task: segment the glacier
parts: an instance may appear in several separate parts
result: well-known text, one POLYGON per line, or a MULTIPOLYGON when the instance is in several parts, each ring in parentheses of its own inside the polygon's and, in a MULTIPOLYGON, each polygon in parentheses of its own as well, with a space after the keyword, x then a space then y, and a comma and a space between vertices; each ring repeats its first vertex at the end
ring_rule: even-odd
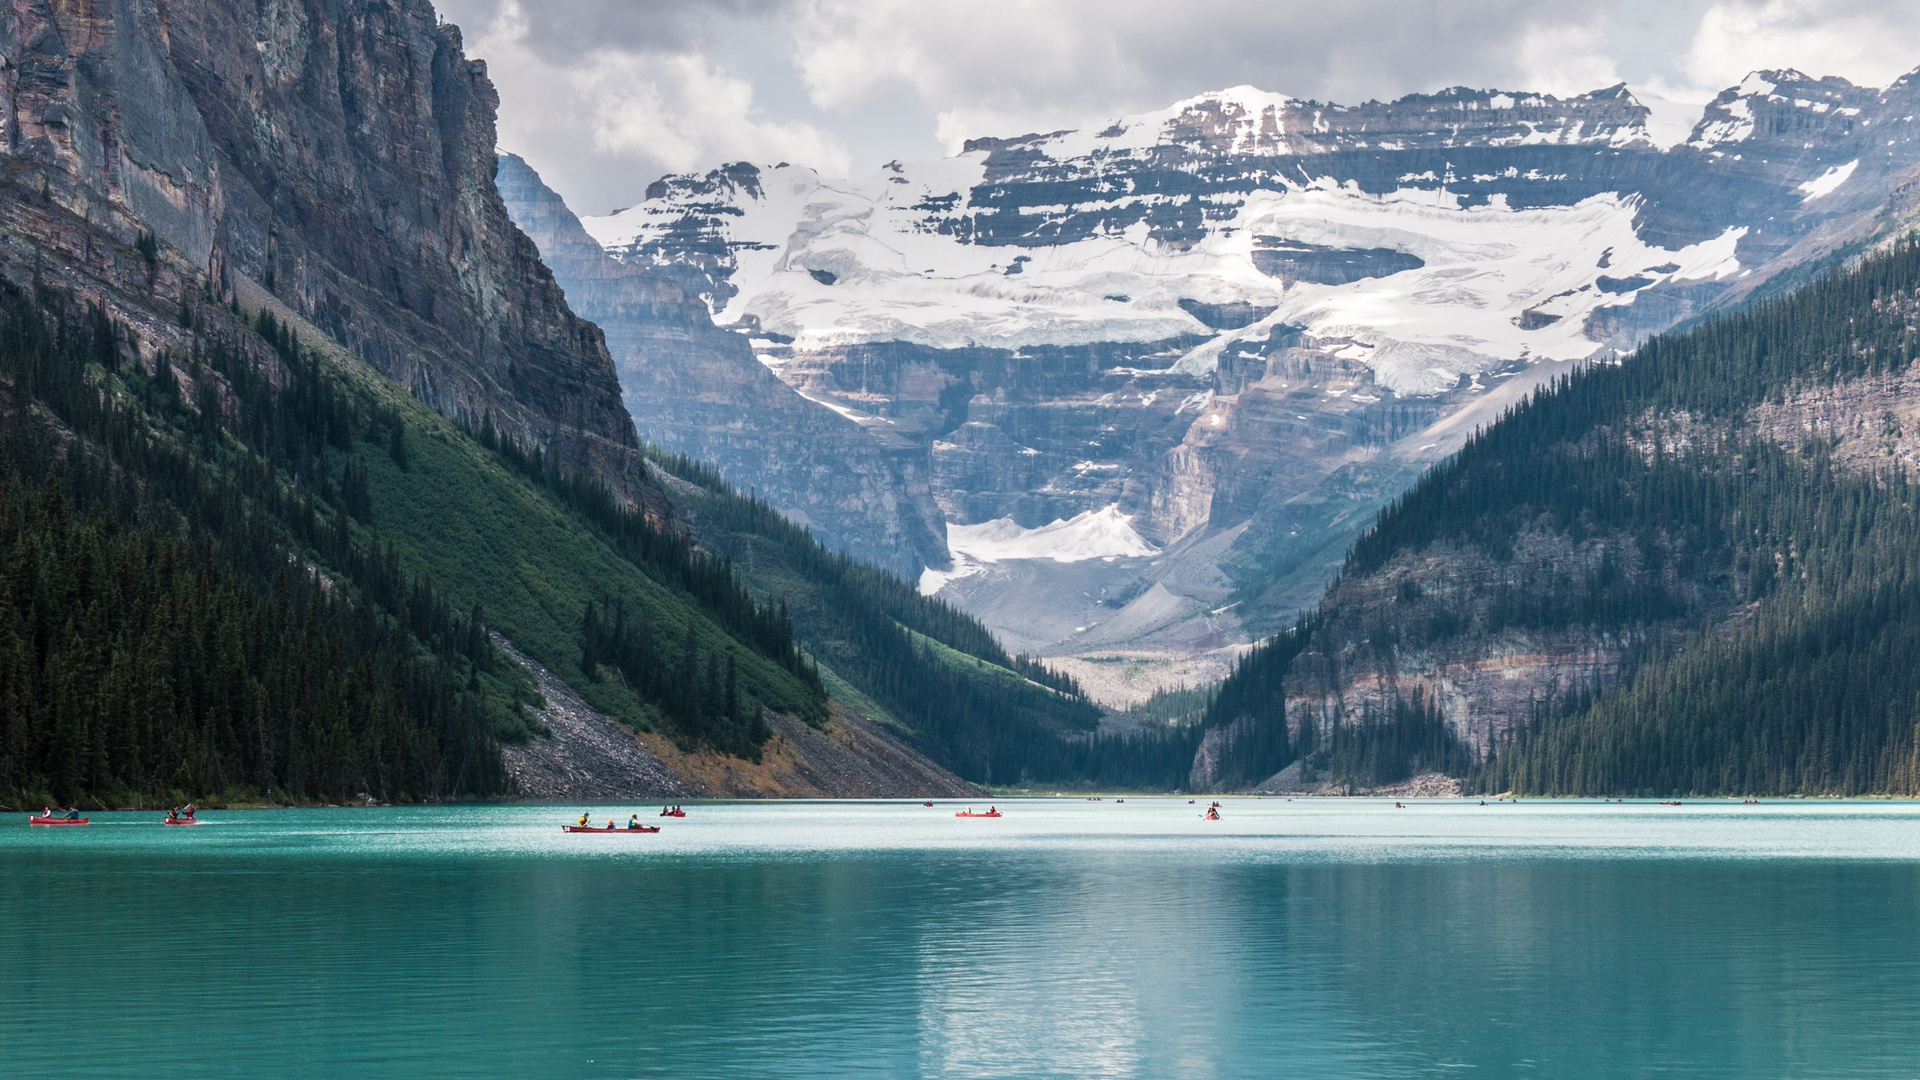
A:
MULTIPOLYGON (((697 293, 710 321, 803 403, 852 428, 900 478, 900 505, 937 505, 951 562, 928 555, 918 584, 973 610, 1020 647, 1063 655, 1092 644, 1191 655, 1269 632, 1315 595, 1373 511, 1489 420, 1571 366, 1615 356, 1668 327, 1749 297, 1778 275, 1886 234, 1913 212, 1920 86, 1911 75, 1881 89, 1786 70, 1759 72, 1702 104, 1675 102, 1623 85, 1572 96, 1462 87, 1357 105, 1311 101, 1241 85, 1069 130, 970 140, 959 153, 843 180, 792 164, 737 164, 656 180, 637 205, 581 224, 607 256, 697 293)), ((711 446, 724 470, 751 484, 771 444, 665 405, 629 398, 637 420, 681 444, 711 446)), ((810 426, 797 423, 779 455, 813 490, 762 487, 778 505, 858 506, 871 494, 841 491, 810 426)), ((652 386, 708 380, 697 355, 635 352, 652 386)))

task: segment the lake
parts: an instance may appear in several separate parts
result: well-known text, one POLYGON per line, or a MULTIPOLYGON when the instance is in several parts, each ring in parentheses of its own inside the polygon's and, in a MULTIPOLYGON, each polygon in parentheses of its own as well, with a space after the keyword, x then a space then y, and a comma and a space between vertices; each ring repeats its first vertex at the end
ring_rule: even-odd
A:
POLYGON ((157 814, 101 813, 84 829, 28 828, 23 815, 0 815, 0 974, 11 999, 0 1013, 0 1076, 9 1077, 1592 1077, 1914 1077, 1920 1074, 1920 805, 1893 802, 1643 803, 1227 799, 1222 822, 1202 821, 1203 799, 1001 801, 1002 819, 955 819, 963 804, 875 802, 699 804, 678 820, 633 805, 594 808, 599 822, 639 809, 660 835, 564 835, 558 827, 584 807, 488 806, 207 812, 200 828, 160 828, 157 814))

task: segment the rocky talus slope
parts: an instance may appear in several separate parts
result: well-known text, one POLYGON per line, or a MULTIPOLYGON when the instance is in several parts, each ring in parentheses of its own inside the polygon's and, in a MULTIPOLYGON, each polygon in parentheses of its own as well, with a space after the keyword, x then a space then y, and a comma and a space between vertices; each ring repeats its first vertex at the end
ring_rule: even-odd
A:
POLYGON ((550 733, 504 751, 507 774, 520 798, 571 801, 623 798, 676 799, 708 797, 857 798, 968 797, 980 790, 933 764, 874 723, 839 707, 823 731, 778 714, 768 713, 776 734, 758 762, 680 748, 667 738, 650 734, 638 735, 591 706, 561 680, 502 641, 510 654, 533 673, 545 702, 538 715, 550 733))

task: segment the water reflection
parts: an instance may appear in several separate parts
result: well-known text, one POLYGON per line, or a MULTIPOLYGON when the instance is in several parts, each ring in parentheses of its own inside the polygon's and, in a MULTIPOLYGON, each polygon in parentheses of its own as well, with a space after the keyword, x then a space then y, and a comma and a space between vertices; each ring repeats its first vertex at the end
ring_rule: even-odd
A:
POLYGON ((172 831, 134 823, 51 836, 0 817, 0 969, 19 996, 0 1016, 0 1075, 709 1077, 1061 1077, 1474 1076, 1910 1076, 1920 1051, 1920 863, 1912 858, 1920 813, 1900 803, 1735 810, 1544 805, 1521 808, 1350 803, 1234 804, 1226 822, 1200 825, 1182 802, 1019 804, 1005 821, 968 822, 901 804, 705 806, 658 838, 563 837, 549 808, 499 807, 233 814, 222 827, 172 831))

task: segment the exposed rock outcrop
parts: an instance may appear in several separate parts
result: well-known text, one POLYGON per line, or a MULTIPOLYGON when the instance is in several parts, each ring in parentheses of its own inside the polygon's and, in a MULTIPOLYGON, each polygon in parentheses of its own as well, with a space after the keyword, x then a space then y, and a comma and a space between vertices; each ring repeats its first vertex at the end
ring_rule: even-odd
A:
POLYGON ((185 0, 12 0, 0 7, 0 180, 8 189, 0 210, 17 274, 49 263, 93 279, 85 290, 137 325, 136 306, 177 305, 208 283, 224 300, 235 273, 252 279, 445 414, 477 423, 490 412, 497 426, 625 488, 639 482, 636 443, 600 333, 570 312, 531 242, 511 223, 493 185, 495 94, 482 64, 464 58, 459 29, 440 22, 427 0, 275 0, 237 5, 185 0), (147 258, 135 241, 150 230, 160 248, 147 258))

